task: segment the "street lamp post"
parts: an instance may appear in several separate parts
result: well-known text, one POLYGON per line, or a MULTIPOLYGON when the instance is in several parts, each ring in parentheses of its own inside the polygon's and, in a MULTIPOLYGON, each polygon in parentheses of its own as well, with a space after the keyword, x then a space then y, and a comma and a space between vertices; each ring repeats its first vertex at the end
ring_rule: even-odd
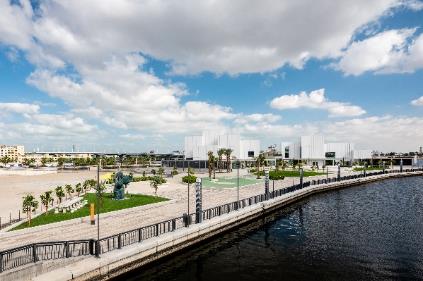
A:
POLYGON ((239 201, 240 199, 239 190, 240 186, 239 179, 240 161, 238 159, 237 166, 237 202, 236 206, 238 210, 239 201))
POLYGON ((96 257, 99 257, 100 253, 100 247, 99 243, 100 239, 100 225, 99 218, 100 218, 99 214, 100 210, 99 206, 100 198, 100 175, 101 159, 99 159, 99 161, 97 169, 97 202, 96 206, 97 220, 97 234, 96 253, 96 257))

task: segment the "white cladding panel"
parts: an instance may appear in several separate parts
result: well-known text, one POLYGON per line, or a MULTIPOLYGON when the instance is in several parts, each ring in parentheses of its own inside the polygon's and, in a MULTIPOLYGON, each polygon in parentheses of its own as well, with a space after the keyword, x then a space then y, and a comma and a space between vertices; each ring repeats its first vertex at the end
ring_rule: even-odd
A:
POLYGON ((258 140, 241 140, 240 143, 240 159, 253 159, 253 158, 258 156, 260 152, 260 141, 258 140), (249 158, 248 154, 251 150, 254 154, 254 156, 250 157, 249 158))
POLYGON ((233 150, 231 155, 239 159, 240 157, 240 135, 232 134, 229 134, 225 135, 220 135, 218 138, 218 147, 221 148, 230 148, 233 150))
POLYGON ((186 136, 185 139, 185 143, 184 147, 185 155, 186 158, 193 158, 194 152, 194 150, 197 150, 196 153, 198 156, 198 151, 197 147, 203 145, 203 137, 201 136, 186 136))
POLYGON ((372 150, 354 150, 354 159, 368 159, 372 158, 372 150))
POLYGON ((220 132, 212 131, 204 131, 202 136, 186 136, 184 145, 185 153, 185 158, 191 158, 194 160, 207 160, 208 156, 207 155, 208 151, 212 151, 216 156, 218 149, 223 148, 228 148, 232 149, 231 157, 238 159, 243 159, 246 154, 248 157, 248 151, 253 150, 256 157, 260 151, 260 142, 255 140, 250 140, 240 141, 240 134, 220 134, 220 132), (240 150, 243 142, 243 152, 240 150))
POLYGON ((304 159, 324 159, 325 157, 325 148, 324 137, 319 135, 314 135, 312 136, 301 136, 300 142, 301 144, 301 158, 304 159))
POLYGON ((345 160, 349 160, 353 158, 354 148, 354 144, 352 143, 329 143, 325 144, 325 152, 334 152, 335 154, 335 159, 340 160, 344 159, 345 160))
POLYGON ((299 143, 292 143, 288 146, 289 148, 289 159, 300 159, 301 157, 301 144, 299 143))

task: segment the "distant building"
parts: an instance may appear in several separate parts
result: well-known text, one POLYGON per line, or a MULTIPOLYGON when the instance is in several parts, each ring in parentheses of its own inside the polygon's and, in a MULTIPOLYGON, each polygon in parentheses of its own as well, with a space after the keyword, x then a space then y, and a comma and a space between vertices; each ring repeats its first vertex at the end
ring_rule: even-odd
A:
POLYGON ((218 150, 224 148, 228 148, 232 149, 232 156, 237 159, 252 159, 260 154, 260 140, 255 140, 241 139, 240 134, 215 131, 204 131, 201 136, 186 136, 184 147, 186 159, 199 160, 208 160, 208 152, 212 151, 216 157, 218 150))
POLYGON ((372 150, 355 150, 354 143, 342 142, 334 142, 326 143, 323 135, 312 135, 310 136, 302 136, 296 141, 291 143, 283 142, 281 144, 281 153, 283 159, 296 160, 300 160, 309 165, 321 166, 324 165, 334 165, 338 163, 351 163, 355 159, 368 159, 372 158, 372 150))
POLYGON ((1 145, 0 143, 0 158, 7 157, 9 157, 12 161, 13 162, 21 162, 25 154, 24 146, 22 145, 1 145))
POLYGON ((373 155, 372 150, 354 150, 354 160, 371 159, 373 155))

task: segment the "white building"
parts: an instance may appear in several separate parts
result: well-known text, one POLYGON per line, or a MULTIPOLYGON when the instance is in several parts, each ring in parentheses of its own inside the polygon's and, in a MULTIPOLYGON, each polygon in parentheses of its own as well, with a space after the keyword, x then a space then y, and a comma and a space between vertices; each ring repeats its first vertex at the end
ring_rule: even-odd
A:
POLYGON ((313 135, 311 136, 301 136, 300 138, 301 150, 301 159, 308 160, 320 160, 325 159, 325 143, 324 136, 318 135, 313 135))
POLYGON ((373 150, 354 150, 354 160, 367 159, 371 159, 373 154, 372 151, 373 150))
POLYGON ((354 144, 352 143, 326 143, 325 146, 325 154, 326 158, 331 158, 335 160, 336 162, 343 161, 352 161, 352 160, 354 156, 354 144))
POLYGON ((245 140, 241 139, 240 135, 235 133, 228 133, 216 131, 204 131, 201 136, 186 136, 184 148, 185 152, 185 159, 202 160, 207 160, 208 158, 207 152, 212 151, 216 156, 218 150, 222 148, 228 148, 233 149, 232 156, 237 159, 252 159, 260 154, 260 140, 245 140))
POLYGON ((355 150, 353 143, 342 142, 338 143, 338 142, 325 143, 325 139, 324 136, 318 135, 313 135, 311 136, 302 136, 295 142, 290 143, 282 142, 281 147, 282 159, 301 160, 310 165, 333 165, 340 162, 351 162, 355 159, 368 159, 372 157, 372 150, 355 150))

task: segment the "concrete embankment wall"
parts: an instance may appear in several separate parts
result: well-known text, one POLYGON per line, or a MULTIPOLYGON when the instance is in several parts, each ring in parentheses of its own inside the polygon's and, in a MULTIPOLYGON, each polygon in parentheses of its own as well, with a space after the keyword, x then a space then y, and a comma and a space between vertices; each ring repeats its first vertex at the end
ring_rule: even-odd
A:
POLYGON ((205 221, 200 224, 195 224, 185 228, 150 239, 102 255, 101 258, 89 257, 83 260, 75 262, 44 274, 39 275, 31 280, 107 280, 146 264, 169 255, 224 232, 256 219, 275 210, 316 193, 357 185, 390 178, 423 175, 423 172, 413 172, 415 173, 392 174, 387 174, 321 185, 315 185, 260 203, 205 221))

